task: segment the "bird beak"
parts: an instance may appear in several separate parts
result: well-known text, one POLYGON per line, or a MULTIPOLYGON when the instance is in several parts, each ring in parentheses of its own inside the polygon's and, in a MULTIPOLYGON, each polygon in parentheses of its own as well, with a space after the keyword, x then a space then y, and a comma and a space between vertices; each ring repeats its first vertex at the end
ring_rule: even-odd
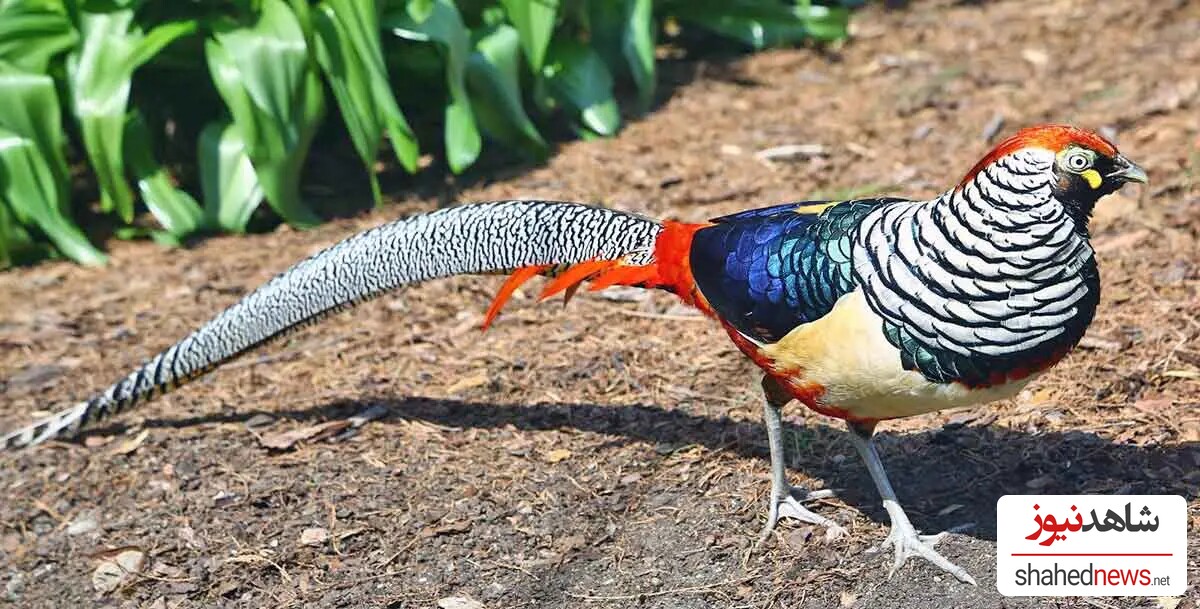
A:
POLYGON ((1109 174, 1108 178, 1120 180, 1124 182, 1135 182, 1144 184, 1148 183, 1148 175, 1143 169, 1123 156, 1118 155, 1115 160, 1117 169, 1109 174))

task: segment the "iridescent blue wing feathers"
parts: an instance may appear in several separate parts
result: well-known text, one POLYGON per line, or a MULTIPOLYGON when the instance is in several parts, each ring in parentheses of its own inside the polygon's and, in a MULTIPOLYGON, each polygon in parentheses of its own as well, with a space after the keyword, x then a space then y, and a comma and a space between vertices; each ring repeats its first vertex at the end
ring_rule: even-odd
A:
POLYGON ((700 230, 694 235, 690 261, 697 286, 716 312, 743 334, 761 342, 775 342, 799 325, 818 319, 828 313, 840 297, 854 289, 851 266, 852 233, 865 213, 877 205, 894 199, 868 199, 831 204, 827 202, 798 202, 747 211, 715 219, 715 224, 700 230))

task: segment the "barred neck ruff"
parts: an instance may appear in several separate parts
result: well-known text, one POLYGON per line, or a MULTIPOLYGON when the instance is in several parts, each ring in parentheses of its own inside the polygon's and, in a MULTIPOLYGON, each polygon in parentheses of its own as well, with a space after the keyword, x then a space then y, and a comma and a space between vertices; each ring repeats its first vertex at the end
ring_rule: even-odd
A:
POLYGON ((930 201, 902 202, 882 206, 865 218, 856 237, 854 256, 855 275, 871 309, 883 319, 889 340, 900 350, 905 369, 916 369, 934 382, 958 381, 973 386, 989 386, 1023 378, 1053 364, 1078 342, 1094 314, 1099 295, 1099 277, 1083 220, 1055 195, 1053 170, 1054 154, 1048 150, 1028 149, 1009 154, 984 167, 961 186, 930 201))

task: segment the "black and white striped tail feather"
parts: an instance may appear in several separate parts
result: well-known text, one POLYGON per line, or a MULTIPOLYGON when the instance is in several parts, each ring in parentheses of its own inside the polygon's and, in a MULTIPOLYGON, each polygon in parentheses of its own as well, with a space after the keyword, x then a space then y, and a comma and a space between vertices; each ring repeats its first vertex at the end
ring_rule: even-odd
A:
POLYGON ((95 397, 0 438, 0 449, 13 449, 72 435, 91 423, 109 417, 207 373, 219 365, 342 310, 402 286, 451 275, 503 272, 530 265, 566 265, 595 259, 648 258, 661 228, 659 222, 632 214, 576 203, 548 201, 505 201, 452 207, 395 221, 352 236, 292 266, 95 397))

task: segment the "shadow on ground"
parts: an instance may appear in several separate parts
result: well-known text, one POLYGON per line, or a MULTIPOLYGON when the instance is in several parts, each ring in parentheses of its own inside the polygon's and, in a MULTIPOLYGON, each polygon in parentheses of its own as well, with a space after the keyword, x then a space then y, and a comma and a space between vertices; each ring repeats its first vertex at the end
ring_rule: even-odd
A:
MULTIPOLYGON (((1005 494, 1183 494, 1189 501, 1197 496, 1199 489, 1189 487, 1183 476, 1200 466, 1200 443, 1148 446, 1112 443, 1094 434, 1076 431, 1026 432, 995 426, 953 425, 921 432, 896 435, 884 431, 877 436, 885 464, 901 499, 918 527, 931 532, 960 526, 968 519, 976 525, 968 534, 979 539, 995 541, 996 499, 1005 494)), ((341 400, 308 409, 268 413, 300 422, 347 418, 361 411, 364 403, 385 405, 390 413, 378 422, 417 420, 454 428, 496 429, 511 425, 520 430, 533 431, 569 428, 614 437, 612 443, 647 442, 664 453, 696 445, 762 460, 766 469, 765 433, 758 424, 704 416, 652 406, 610 406, 591 404, 496 404, 420 398, 375 397, 359 401, 341 400)), ((889 522, 864 467, 841 467, 846 458, 858 459, 840 427, 824 426, 800 427, 789 424, 791 466, 837 490, 840 498, 878 523, 889 522), (838 448, 835 454, 814 451, 814 447, 838 448)), ((178 428, 213 423, 245 422, 261 412, 251 412, 145 422, 146 427, 178 428)), ((89 433, 112 434, 120 428, 109 426, 89 433)))

